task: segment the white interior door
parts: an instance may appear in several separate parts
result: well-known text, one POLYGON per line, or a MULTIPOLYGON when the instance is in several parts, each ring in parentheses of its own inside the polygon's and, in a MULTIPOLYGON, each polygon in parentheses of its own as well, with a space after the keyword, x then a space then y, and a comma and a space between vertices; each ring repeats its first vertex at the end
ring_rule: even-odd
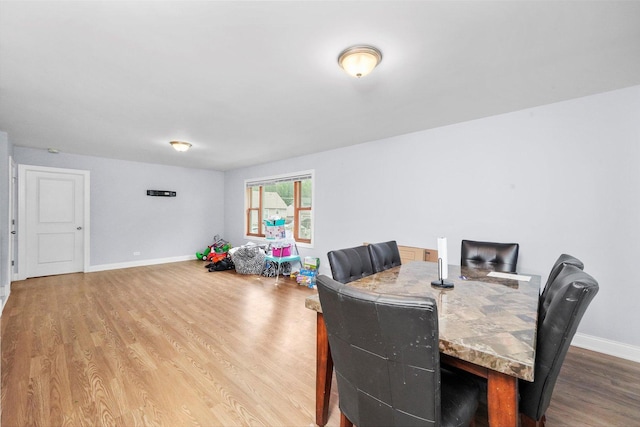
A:
POLYGON ((86 221, 88 217, 85 211, 88 183, 88 172, 27 166, 20 165, 20 183, 22 204, 19 236, 20 246, 19 272, 25 267, 23 274, 19 274, 23 278, 79 272, 85 270, 85 233, 88 233, 86 221))

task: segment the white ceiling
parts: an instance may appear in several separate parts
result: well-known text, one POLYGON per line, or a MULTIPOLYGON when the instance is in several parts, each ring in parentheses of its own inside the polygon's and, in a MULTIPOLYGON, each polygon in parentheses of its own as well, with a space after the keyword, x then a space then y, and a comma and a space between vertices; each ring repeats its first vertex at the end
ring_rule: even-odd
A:
POLYGON ((0 130, 7 132, 13 145, 38 148, 56 147, 64 152, 189 167, 225 170, 321 151, 640 84, 640 1, 255 1, 139 1, 4 1, 0 1, 0 130), (368 76, 358 80, 346 75, 337 64, 337 56, 346 46, 371 43, 383 52, 382 64, 368 76), (174 139, 190 141, 194 146, 186 153, 176 153, 167 142, 174 139))

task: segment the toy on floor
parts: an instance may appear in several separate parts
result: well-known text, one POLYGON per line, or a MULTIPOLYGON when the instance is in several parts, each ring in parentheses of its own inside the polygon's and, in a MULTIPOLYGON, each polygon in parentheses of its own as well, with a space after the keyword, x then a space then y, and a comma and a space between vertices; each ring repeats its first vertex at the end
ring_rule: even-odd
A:
POLYGON ((235 269, 235 266, 230 256, 226 252, 224 258, 217 260, 219 261, 214 261, 210 263, 205 266, 209 272, 219 271, 223 271, 235 269))
POLYGON ((316 278, 318 274, 318 270, 320 263, 319 258, 311 257, 305 257, 304 260, 303 267, 300 271, 296 278, 298 284, 306 286, 310 288, 315 288, 316 278))
POLYGON ((202 252, 196 252, 196 257, 200 260, 206 260, 206 258, 209 254, 211 251, 211 247, 209 246, 202 252))
POLYGON ((218 235, 214 235, 214 243, 206 248, 203 252, 197 252, 196 256, 199 260, 208 261, 218 262, 224 258, 231 247, 228 241, 222 238, 218 235), (221 257, 220 254, 225 255, 221 257))

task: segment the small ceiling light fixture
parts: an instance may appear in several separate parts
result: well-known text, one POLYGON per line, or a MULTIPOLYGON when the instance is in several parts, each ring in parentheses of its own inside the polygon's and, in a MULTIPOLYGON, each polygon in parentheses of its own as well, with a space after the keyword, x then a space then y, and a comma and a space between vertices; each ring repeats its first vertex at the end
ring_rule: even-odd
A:
POLYGON ((363 45, 348 47, 339 55, 338 60, 339 65, 349 74, 355 77, 359 78, 368 74, 382 61, 382 53, 375 47, 363 45))
POLYGON ((189 143, 181 141, 170 141, 171 146, 177 151, 182 152, 184 152, 188 150, 193 145, 189 143))

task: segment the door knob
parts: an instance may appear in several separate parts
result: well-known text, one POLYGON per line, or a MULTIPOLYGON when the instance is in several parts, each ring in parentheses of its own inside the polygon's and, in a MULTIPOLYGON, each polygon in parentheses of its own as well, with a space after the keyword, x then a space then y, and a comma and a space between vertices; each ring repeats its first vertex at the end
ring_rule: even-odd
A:
POLYGON ((11 231, 11 234, 15 235, 16 233, 16 231, 11 231))
POLYGON ((76 230, 82 230, 82 227, 80 226, 76 228, 78 229, 76 230))

